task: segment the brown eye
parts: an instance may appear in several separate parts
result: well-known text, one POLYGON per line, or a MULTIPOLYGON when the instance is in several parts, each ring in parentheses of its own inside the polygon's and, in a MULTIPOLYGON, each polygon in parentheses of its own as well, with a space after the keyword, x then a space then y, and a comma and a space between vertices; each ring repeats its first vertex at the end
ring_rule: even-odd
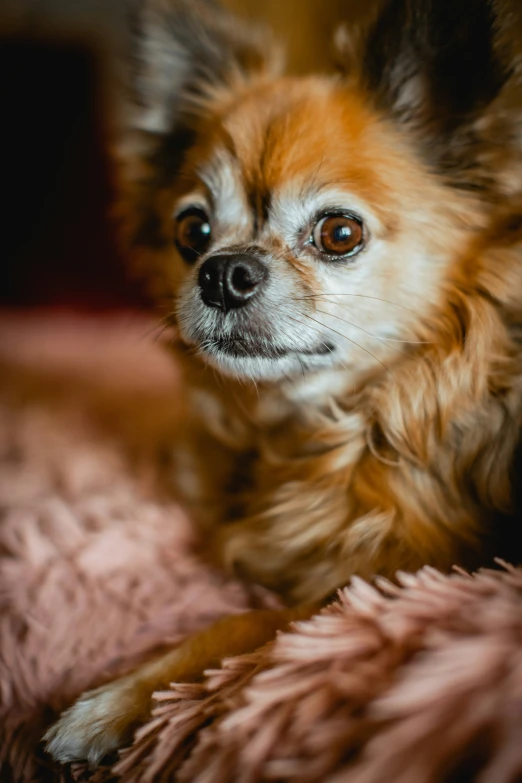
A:
POLYGON ((185 261, 190 262, 196 261, 198 257, 206 251, 211 241, 211 226, 207 215, 201 208, 195 207, 190 207, 182 212, 177 218, 175 226, 175 243, 178 250, 185 261))
POLYGON ((323 216, 315 226, 312 235, 313 244, 321 252, 331 256, 343 257, 352 256, 359 252, 364 247, 364 231, 362 221, 354 216, 338 214, 323 216))

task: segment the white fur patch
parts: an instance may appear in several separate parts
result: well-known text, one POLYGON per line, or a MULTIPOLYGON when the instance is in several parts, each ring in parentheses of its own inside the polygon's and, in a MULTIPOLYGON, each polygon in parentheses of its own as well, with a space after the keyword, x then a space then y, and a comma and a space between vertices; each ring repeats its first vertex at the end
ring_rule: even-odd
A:
POLYGON ((57 722, 45 733, 46 749, 57 762, 64 763, 80 760, 86 760, 94 766, 106 755, 122 745, 128 738, 125 717, 134 723, 135 717, 129 709, 129 684, 124 678, 101 688, 86 693, 71 707, 63 713, 57 722))
POLYGON ((212 195, 213 202, 215 206, 214 223, 216 230, 214 241, 223 246, 237 243, 242 240, 246 240, 252 225, 252 221, 241 177, 241 170, 239 164, 227 151, 217 149, 209 162, 201 165, 199 172, 202 180, 212 195))

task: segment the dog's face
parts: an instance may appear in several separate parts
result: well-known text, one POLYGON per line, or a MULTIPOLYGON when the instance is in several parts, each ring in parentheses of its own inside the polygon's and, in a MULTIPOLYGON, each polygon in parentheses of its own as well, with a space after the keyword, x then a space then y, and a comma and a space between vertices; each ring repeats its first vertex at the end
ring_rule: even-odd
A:
POLYGON ((464 216, 440 191, 390 130, 371 112, 357 92, 325 79, 281 80, 252 89, 203 125, 180 180, 182 193, 166 205, 165 224, 170 222, 172 235, 169 263, 174 272, 170 281, 181 337, 210 363, 225 372, 257 379, 274 379, 322 368, 338 367, 353 375, 379 370, 401 352, 401 345, 420 340, 420 319, 439 299, 452 261, 461 246, 460 229, 464 216))
MULTIPOLYGON (((162 272, 162 295, 170 301, 181 339, 213 366, 226 373, 257 380, 277 379, 334 367, 355 383, 369 374, 386 371, 409 346, 423 341, 426 320, 442 307, 451 280, 455 278, 470 235, 480 225, 481 212, 462 188, 446 187, 442 177, 434 175, 437 160, 419 154, 406 123, 396 120, 406 108, 409 119, 419 117, 432 129, 438 122, 437 145, 450 127, 454 139, 462 131, 448 123, 438 106, 437 123, 426 113, 430 96, 422 92, 426 74, 411 66, 397 87, 400 56, 412 59, 410 52, 392 56, 385 73, 360 79, 317 77, 293 79, 264 72, 255 59, 263 60, 265 43, 240 43, 225 38, 226 23, 204 3, 191 5, 181 0, 167 5, 173 21, 159 27, 155 58, 182 72, 179 94, 184 96, 190 121, 176 120, 191 130, 183 139, 183 162, 171 171, 166 163, 153 199, 154 216, 160 237, 155 255, 162 272), (192 44, 193 54, 185 48, 197 32, 208 48, 192 44)), ((162 111, 169 151, 172 147, 172 109, 162 111)), ((151 2, 152 21, 165 12, 165 4, 151 2)), ((172 101, 173 86, 152 100, 172 101)), ((484 92, 494 94, 497 86, 484 78, 484 92)), ((448 168, 455 167, 448 135, 448 168)), ((389 3, 392 15, 396 5, 409 6, 399 1, 389 3)), ((152 106, 156 124, 159 107, 152 106)))

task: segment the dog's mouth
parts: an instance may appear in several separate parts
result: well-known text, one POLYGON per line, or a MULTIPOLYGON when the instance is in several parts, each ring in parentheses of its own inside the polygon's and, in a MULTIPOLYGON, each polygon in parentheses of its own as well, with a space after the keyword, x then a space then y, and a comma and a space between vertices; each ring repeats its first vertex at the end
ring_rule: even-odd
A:
POLYGON ((242 337, 221 337, 202 347, 214 353, 218 352, 234 358, 262 358, 275 360, 292 355, 297 356, 325 356, 332 353, 335 349, 333 344, 326 342, 318 344, 308 349, 301 349, 281 347, 263 343, 259 343, 253 340, 242 337))

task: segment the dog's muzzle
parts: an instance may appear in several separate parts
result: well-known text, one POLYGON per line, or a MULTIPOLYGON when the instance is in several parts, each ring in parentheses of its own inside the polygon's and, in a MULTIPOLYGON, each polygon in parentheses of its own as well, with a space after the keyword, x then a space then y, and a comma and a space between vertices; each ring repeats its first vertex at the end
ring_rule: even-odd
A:
POLYGON ((219 254, 211 256, 203 263, 199 271, 198 281, 202 300, 207 306, 219 308, 226 313, 230 310, 242 307, 259 294, 268 277, 268 268, 253 254, 236 253, 238 254, 219 254))

